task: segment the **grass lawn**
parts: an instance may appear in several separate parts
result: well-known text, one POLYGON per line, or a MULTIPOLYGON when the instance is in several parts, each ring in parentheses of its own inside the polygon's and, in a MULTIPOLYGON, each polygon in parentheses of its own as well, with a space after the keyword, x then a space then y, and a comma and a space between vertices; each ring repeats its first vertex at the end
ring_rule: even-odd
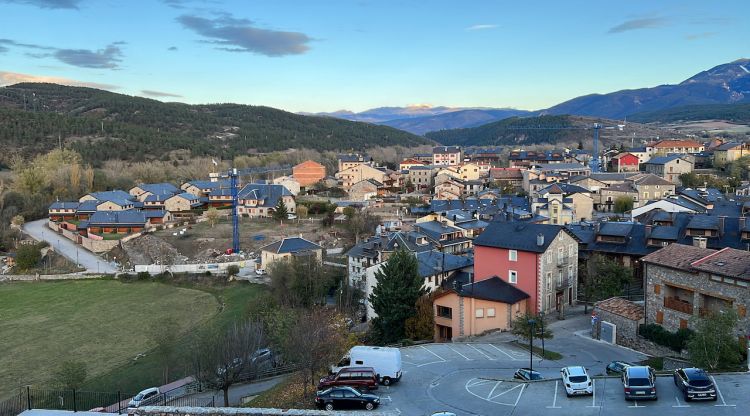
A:
MULTIPOLYGON (((248 298, 262 291, 253 285, 233 285, 216 289, 194 288, 151 282, 124 283, 112 280, 82 280, 57 282, 20 282, 0 285, 0 398, 7 396, 21 384, 48 385, 51 372, 64 360, 73 359, 86 361, 89 377, 86 390, 135 392, 143 388, 162 384, 164 363, 162 358, 150 353, 155 344, 149 331, 151 323, 169 317, 175 320, 187 336, 194 329, 203 325, 225 325, 244 315, 248 298), (140 353, 148 354, 143 358, 132 361, 140 353)), ((184 361, 177 358, 183 350, 182 343, 178 341, 175 351, 175 359, 170 371, 170 379, 175 379, 189 370, 184 361)))

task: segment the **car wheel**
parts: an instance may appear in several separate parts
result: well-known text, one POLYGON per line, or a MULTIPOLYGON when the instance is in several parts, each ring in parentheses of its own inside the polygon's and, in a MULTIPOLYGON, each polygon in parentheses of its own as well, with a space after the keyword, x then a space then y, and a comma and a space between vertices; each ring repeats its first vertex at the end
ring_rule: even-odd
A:
POLYGON ((382 384, 385 386, 389 386, 391 383, 391 379, 389 377, 385 377, 384 379, 383 377, 382 384))
POLYGON ((654 397, 653 400, 656 401, 658 400, 658 396, 656 397, 654 397))
POLYGON ((373 410, 374 408, 374 404, 369 402, 365 405, 365 409, 368 410, 373 410))
POLYGON ((713 401, 717 401, 718 399, 718 397, 716 396, 711 400, 713 401))
POLYGON ((685 403, 686 402, 692 401, 691 400, 687 393, 684 393, 683 395, 685 403))
POLYGON ((327 403, 325 406, 325 410, 330 411, 334 410, 334 407, 332 403, 327 403))
POLYGON ((566 395, 569 399, 571 396, 571 394, 566 392, 566 395))

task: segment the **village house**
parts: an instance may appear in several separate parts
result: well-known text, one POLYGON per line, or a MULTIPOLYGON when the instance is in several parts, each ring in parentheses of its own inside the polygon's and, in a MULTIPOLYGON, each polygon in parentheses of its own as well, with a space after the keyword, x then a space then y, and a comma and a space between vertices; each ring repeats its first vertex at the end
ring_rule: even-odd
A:
POLYGON ((464 236, 471 239, 475 238, 482 233, 489 223, 478 218, 478 214, 476 211, 472 212, 465 210, 458 209, 446 211, 441 213, 431 213, 425 216, 416 219, 416 224, 434 221, 453 227, 456 227, 462 230, 464 236))
POLYGON ((489 169, 488 165, 481 165, 477 163, 465 163, 458 166, 458 170, 459 178, 463 180, 477 180, 484 176, 488 173, 489 169))
POLYGON ((187 192, 183 192, 172 196, 164 201, 164 209, 172 213, 181 212, 188 212, 197 208, 200 208, 203 204, 198 196, 187 192))
POLYGON ((509 222, 492 222, 481 235, 474 240, 474 270, 476 283, 496 276, 529 295, 529 308, 532 313, 556 311, 563 316, 565 308, 576 303, 578 290, 578 241, 574 235, 562 226, 555 225, 509 222))
POLYGON ((55 201, 49 206, 48 211, 48 217, 50 221, 58 222, 62 221, 75 220, 76 218, 76 213, 80 202, 70 201, 55 201))
POLYGON ((414 186, 415 191, 422 191, 430 189, 433 187, 437 169, 431 166, 414 166, 409 169, 407 177, 407 182, 414 186))
POLYGON ((180 193, 180 189, 169 183, 157 183, 153 184, 141 184, 130 189, 128 194, 140 201, 145 202, 145 200, 148 196, 155 195, 162 196, 162 201, 170 196, 180 193))
POLYGON ((746 143, 728 142, 729 143, 724 143, 713 149, 714 159, 714 166, 723 167, 728 163, 732 162, 744 156, 750 155, 750 145, 746 143))
POLYGON ((356 183, 369 179, 373 179, 381 183, 385 183, 389 181, 388 175, 385 171, 366 164, 357 164, 336 173, 335 176, 339 181, 343 189, 347 191, 356 183))
POLYGON ((704 145, 693 140, 675 140, 662 140, 648 144, 646 147, 646 151, 652 155, 665 156, 669 154, 690 154, 703 152, 705 149, 704 145))
POLYGON ((511 168, 528 168, 533 165, 542 164, 547 164, 562 163, 566 161, 565 152, 556 150, 550 151, 534 151, 512 150, 509 155, 509 164, 511 168))
POLYGON ((259 268, 265 270, 269 270, 274 263, 282 260, 286 260, 294 257, 309 256, 319 262, 323 262, 323 248, 317 244, 300 237, 288 237, 262 247, 259 268))
POLYGON ((608 170, 611 172, 637 172, 639 168, 640 161, 638 157, 630 153, 626 152, 615 155, 611 158, 608 163, 608 170))
POLYGON ((292 195, 296 197, 300 193, 301 189, 301 185, 291 176, 280 176, 282 177, 274 178, 272 181, 273 184, 284 186, 292 195))
POLYGON ((399 163, 399 170, 402 171, 407 171, 413 167, 416 166, 425 166, 426 164, 427 163, 413 158, 408 158, 406 159, 405 159, 399 163))
POLYGON ((692 318, 731 309, 735 310, 740 320, 737 329, 737 337, 744 337, 746 328, 750 326, 747 310, 750 305, 750 252, 727 247, 720 250, 708 249, 702 246, 702 240, 696 239, 696 246, 672 244, 643 258, 645 265, 646 291, 646 323, 656 323, 673 332, 680 328, 693 328, 694 322, 692 318))
POLYGON ((445 200, 449 200, 460 199, 462 196, 465 188, 463 182, 458 179, 451 178, 443 181, 435 186, 434 191, 435 199, 445 200))
POLYGON ((480 335, 489 331, 499 330, 504 331, 510 329, 514 319, 527 312, 529 295, 516 287, 495 276, 478 282, 462 283, 456 280, 456 284, 436 296, 433 302, 434 318, 435 323, 434 338, 435 342, 448 342, 465 337, 480 335))
POLYGON ((373 179, 365 179, 367 180, 360 181, 351 186, 348 192, 349 198, 354 201, 365 201, 384 194, 385 190, 384 184, 373 179))
POLYGON ((128 234, 142 231, 147 226, 147 220, 143 211, 128 210, 126 211, 99 211, 94 213, 86 222, 82 222, 80 226, 85 227, 87 234, 101 235, 108 234, 128 234))
POLYGON ((521 168, 491 168, 489 172, 489 180, 495 184, 498 187, 502 189, 508 188, 513 190, 513 192, 517 192, 523 189, 523 174, 521 168))
POLYGON ((532 197, 531 204, 531 210, 536 214, 548 218, 548 223, 561 225, 593 219, 593 200, 588 190, 579 186, 562 183, 555 183, 536 192, 536 197, 532 197))
POLYGON ((679 177, 681 174, 693 172, 693 163, 680 155, 673 155, 671 156, 659 156, 651 158, 650 160, 643 165, 646 173, 650 173, 661 177, 674 184, 678 185, 681 183, 679 177))
POLYGON ((301 187, 307 187, 316 184, 326 177, 326 168, 321 164, 311 160, 308 160, 296 165, 292 169, 292 176, 299 185, 301 187))
POLYGON ((98 201, 96 208, 97 211, 117 211, 130 210, 141 206, 135 198, 125 191, 118 190, 97 192, 86 194, 79 199, 79 202, 92 201, 98 201))
POLYGON ((461 148, 457 146, 439 146, 433 148, 432 157, 432 165, 437 166, 452 166, 459 165, 462 161, 462 155, 461 148))
POLYGON ((436 250, 444 253, 457 254, 462 254, 470 251, 473 242, 466 235, 465 231, 461 228, 447 223, 447 221, 436 221, 427 221, 419 222, 414 224, 414 229, 428 238, 436 250))
POLYGON ((270 217, 281 199, 284 204, 288 213, 293 215, 296 211, 296 204, 294 196, 283 185, 269 184, 262 184, 257 183, 245 185, 238 193, 238 214, 242 216, 255 217, 270 217))
POLYGON ((180 188, 184 191, 200 197, 208 197, 211 192, 223 189, 231 189, 231 181, 226 179, 221 180, 210 181, 202 180, 194 180, 183 183, 180 188))

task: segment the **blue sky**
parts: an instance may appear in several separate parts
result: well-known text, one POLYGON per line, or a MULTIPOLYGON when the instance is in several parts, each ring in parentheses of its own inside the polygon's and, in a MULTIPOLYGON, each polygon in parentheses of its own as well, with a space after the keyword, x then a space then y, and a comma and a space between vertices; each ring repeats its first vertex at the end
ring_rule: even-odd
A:
POLYGON ((127 94, 192 103, 232 102, 270 106, 291 111, 361 110, 381 106, 429 105, 504 107, 541 109, 580 95, 679 82, 703 70, 750 55, 749 1, 523 1, 299 0, 242 1, 204 0, 0 0, 0 86, 25 80, 44 80, 100 87, 127 94))

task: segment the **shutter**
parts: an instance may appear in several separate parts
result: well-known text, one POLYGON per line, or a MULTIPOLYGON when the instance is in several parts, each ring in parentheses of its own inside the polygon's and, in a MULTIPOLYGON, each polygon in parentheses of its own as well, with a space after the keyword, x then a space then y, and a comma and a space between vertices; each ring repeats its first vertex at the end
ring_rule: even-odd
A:
POLYGON ((680 329, 684 329, 687 328, 688 321, 684 319, 680 319, 680 329))
POLYGON ((742 318, 743 318, 746 316, 747 310, 746 312, 746 307, 742 305, 738 305, 738 316, 742 318))
POLYGON ((663 323, 663 312, 661 311, 657 311, 656 318, 656 323, 661 324, 663 323))
POLYGON ((659 284, 655 284, 654 287, 654 293, 656 294, 660 294, 661 289, 661 285, 659 284))

